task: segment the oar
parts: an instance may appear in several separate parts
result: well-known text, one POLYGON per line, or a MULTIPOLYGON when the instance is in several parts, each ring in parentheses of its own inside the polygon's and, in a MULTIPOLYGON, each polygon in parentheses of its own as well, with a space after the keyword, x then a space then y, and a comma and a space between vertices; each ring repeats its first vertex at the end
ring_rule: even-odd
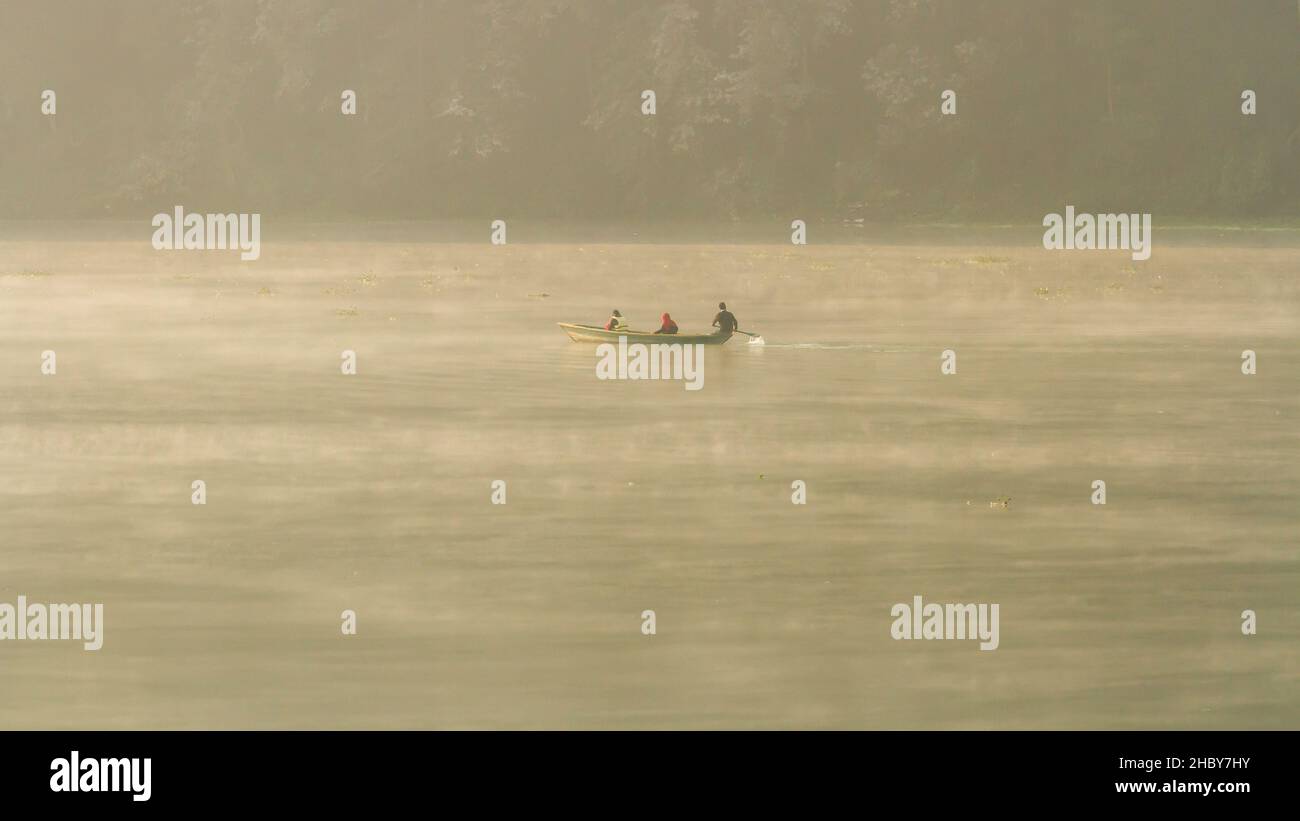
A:
POLYGON ((758 337, 759 335, 757 334, 746 332, 739 329, 733 329, 733 332, 743 334, 752 337, 758 337))

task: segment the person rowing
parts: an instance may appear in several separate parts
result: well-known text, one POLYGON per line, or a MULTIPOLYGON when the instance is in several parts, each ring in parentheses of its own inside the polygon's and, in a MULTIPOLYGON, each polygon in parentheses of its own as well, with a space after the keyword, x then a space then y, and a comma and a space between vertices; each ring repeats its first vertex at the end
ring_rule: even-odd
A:
POLYGON ((677 334, 679 329, 677 325, 671 318, 668 312, 664 312, 661 317, 661 327, 653 333, 656 334, 662 334, 673 335, 677 334))
POLYGON ((713 322, 713 326, 718 328, 717 334, 725 334, 729 335, 739 329, 736 317, 727 309, 725 301, 718 304, 719 310, 713 322))

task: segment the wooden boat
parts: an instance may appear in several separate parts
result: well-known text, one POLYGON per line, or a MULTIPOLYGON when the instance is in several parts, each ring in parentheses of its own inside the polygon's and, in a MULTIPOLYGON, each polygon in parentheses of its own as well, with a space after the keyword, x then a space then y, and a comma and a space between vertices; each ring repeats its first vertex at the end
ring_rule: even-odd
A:
POLYGON ((617 344, 620 337, 626 337, 628 343, 695 344, 720 345, 726 342, 732 334, 715 333, 711 334, 656 334, 652 332, 628 330, 622 331, 610 331, 598 326, 567 323, 557 323, 574 342, 600 343, 607 342, 617 344))

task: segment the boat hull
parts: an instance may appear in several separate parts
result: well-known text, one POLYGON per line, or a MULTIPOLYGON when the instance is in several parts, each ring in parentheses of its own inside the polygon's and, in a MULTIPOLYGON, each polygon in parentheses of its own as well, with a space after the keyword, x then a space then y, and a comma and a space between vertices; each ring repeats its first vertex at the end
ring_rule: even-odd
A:
POLYGON ((589 343, 617 343, 620 337, 626 337, 628 343, 694 344, 715 345, 724 344, 732 334, 655 334, 651 332, 635 331, 609 331, 597 326, 567 323, 557 323, 573 341, 589 343))

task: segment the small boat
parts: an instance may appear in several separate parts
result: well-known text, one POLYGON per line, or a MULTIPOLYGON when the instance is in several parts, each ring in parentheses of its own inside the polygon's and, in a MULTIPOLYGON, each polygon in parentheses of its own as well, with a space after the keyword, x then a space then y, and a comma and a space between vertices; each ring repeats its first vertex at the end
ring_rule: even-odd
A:
POLYGON ((621 331, 609 331, 600 326, 566 323, 557 323, 573 341, 593 343, 608 342, 617 343, 620 337, 626 337, 628 343, 695 344, 720 345, 726 342, 732 334, 713 333, 709 334, 656 334, 652 332, 627 330, 621 331))

